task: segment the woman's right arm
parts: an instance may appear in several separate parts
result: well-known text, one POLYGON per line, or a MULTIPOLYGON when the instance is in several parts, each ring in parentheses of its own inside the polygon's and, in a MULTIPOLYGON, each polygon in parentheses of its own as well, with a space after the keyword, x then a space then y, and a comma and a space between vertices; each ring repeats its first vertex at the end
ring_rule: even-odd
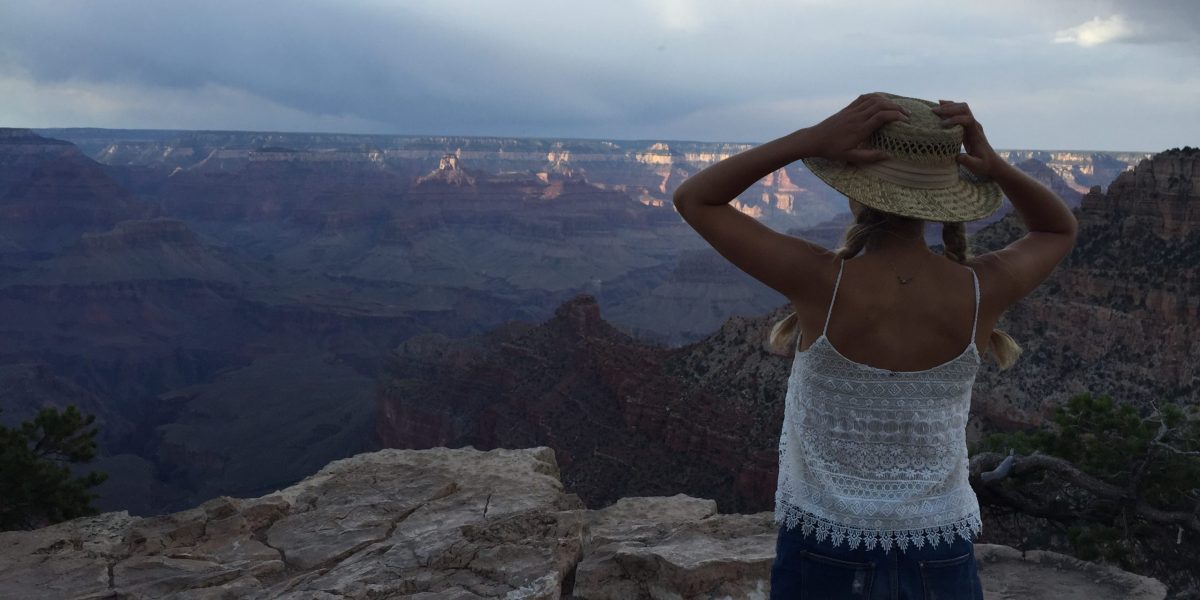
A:
POLYGON ((999 185, 1025 223, 1030 232, 1039 232, 1056 233, 1073 236, 1077 230, 1077 220, 1071 210, 1062 199, 1044 185, 1005 161, 1001 160, 999 165, 991 176, 999 185))
POLYGON ((1067 204, 1048 188, 1000 158, 987 141, 981 126, 974 118, 966 104, 943 100, 933 111, 943 118, 943 124, 947 126, 958 124, 964 126, 964 146, 967 153, 959 155, 959 162, 974 174, 994 180, 1001 188, 1030 231, 1025 236, 1000 250, 982 255, 970 261, 985 272, 982 278, 990 279, 990 294, 997 303, 1000 312, 1033 291, 1073 249, 1077 236, 1078 222, 1067 204))

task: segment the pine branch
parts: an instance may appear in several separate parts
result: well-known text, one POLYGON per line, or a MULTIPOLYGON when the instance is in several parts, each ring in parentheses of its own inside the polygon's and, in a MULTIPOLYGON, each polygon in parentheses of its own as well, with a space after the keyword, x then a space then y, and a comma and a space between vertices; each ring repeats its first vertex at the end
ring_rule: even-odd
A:
POLYGON ((1187 456, 1200 456, 1200 451, 1186 451, 1178 449, 1168 444, 1156 441, 1150 442, 1156 446, 1165 448, 1176 454, 1187 456))
MULTIPOLYGON (((1103 499, 1133 506, 1135 514, 1152 522, 1180 524, 1200 534, 1200 503, 1192 513, 1181 511, 1168 511, 1151 506, 1126 489, 1102 481, 1084 472, 1068 461, 1048 455, 1037 453, 1027 456, 1016 456, 1012 466, 1012 474, 1018 476, 1047 471, 1051 471, 1073 484, 1103 499)), ((985 483, 980 479, 980 484, 989 492, 1036 516, 1044 516, 1048 518, 1078 518, 1084 515, 1055 512, 1038 505, 1027 497, 1015 495, 993 483, 985 483)), ((1006 457, 993 451, 975 454, 970 461, 970 472, 972 477, 978 477, 984 471, 991 470, 1006 457)))
MULTIPOLYGON (((1013 474, 1018 475, 1047 470, 1055 471, 1065 476, 1073 483, 1101 497, 1116 500, 1133 499, 1126 490, 1103 481, 1084 472, 1073 464, 1063 459, 1040 453, 1036 453, 1032 455, 1015 457, 1012 470, 1013 474)), ((978 453, 969 461, 972 475, 992 468, 1006 456, 993 452, 978 453)))

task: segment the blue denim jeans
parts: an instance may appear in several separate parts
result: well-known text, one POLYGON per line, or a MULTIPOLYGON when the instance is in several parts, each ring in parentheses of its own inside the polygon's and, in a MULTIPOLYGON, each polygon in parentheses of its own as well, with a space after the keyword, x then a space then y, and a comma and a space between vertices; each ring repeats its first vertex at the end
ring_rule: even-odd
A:
POLYGON ((984 600, 972 542, 956 536, 950 545, 941 539, 936 547, 928 543, 919 549, 911 544, 902 552, 895 545, 886 552, 877 546, 867 551, 863 545, 851 550, 845 540, 836 548, 828 538, 816 543, 813 533, 803 537, 801 527, 788 530, 780 526, 775 558, 771 572, 771 600, 984 600))

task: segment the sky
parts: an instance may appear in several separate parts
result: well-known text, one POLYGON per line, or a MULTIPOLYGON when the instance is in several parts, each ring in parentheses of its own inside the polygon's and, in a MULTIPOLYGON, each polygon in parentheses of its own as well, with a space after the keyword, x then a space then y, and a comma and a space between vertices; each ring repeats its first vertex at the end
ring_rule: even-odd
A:
POLYGON ((1200 143, 1200 17, 1193 0, 1002 0, 989 1, 719 0, 328 0, 205 0, 201 2, 146 0, 2 0, 0 9, 0 126, 189 129, 763 142, 819 122, 865 92, 880 91, 923 98, 967 101, 995 148, 1155 151, 1200 143))

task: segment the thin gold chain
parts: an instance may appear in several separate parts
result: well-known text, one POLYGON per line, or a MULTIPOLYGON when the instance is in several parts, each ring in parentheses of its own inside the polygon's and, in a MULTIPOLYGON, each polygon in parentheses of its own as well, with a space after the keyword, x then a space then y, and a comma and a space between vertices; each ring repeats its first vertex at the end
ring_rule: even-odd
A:
POLYGON ((890 261, 888 261, 889 266, 893 271, 896 276, 899 283, 902 284, 907 284, 911 282, 913 278, 912 275, 906 278, 901 276, 896 270, 890 261))

